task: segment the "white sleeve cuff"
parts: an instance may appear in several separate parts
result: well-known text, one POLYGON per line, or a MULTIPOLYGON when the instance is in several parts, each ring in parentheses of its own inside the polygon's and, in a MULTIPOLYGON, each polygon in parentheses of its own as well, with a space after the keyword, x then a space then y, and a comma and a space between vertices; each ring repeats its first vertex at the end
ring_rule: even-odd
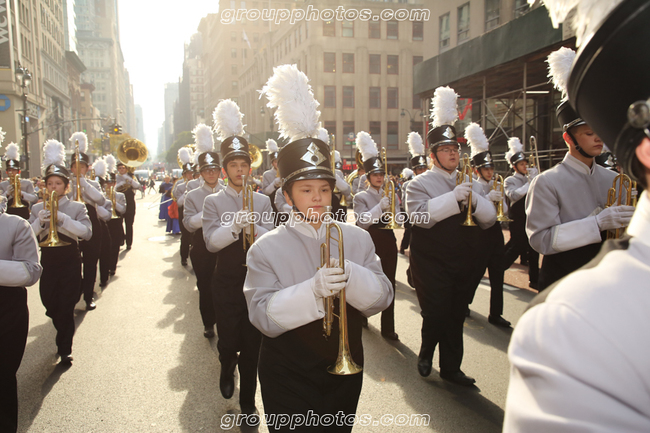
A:
POLYGON ((213 252, 217 252, 223 249, 234 242, 239 238, 238 234, 236 235, 232 232, 231 227, 221 226, 212 232, 206 246, 209 251, 213 252))
POLYGON ((346 302, 367 316, 371 316, 385 308, 385 302, 380 302, 386 297, 386 293, 380 280, 375 273, 355 263, 345 260, 346 269, 349 269, 349 275, 346 287, 346 302), (378 306, 377 312, 373 307, 378 306))
POLYGON ((111 212, 102 206, 98 206, 96 207, 98 216, 101 220, 106 221, 110 220, 111 216, 111 212))
POLYGON ((30 273, 24 263, 18 261, 0 260, 0 286, 13 287, 24 287, 31 279, 30 273))
POLYGON ((195 231, 201 228, 202 228, 202 216, 203 212, 201 212, 195 215, 194 215, 187 220, 190 230, 195 231))
POLYGON ((310 323, 323 317, 324 313, 321 299, 317 300, 312 289, 313 277, 301 283, 283 289, 276 292, 272 297, 268 303, 266 312, 269 319, 273 322, 280 328, 286 331, 292 330, 304 325, 310 323))
POLYGON ((576 220, 553 227, 553 238, 552 247, 557 253, 575 249, 584 246, 601 242, 601 237, 596 218, 594 215, 580 220, 576 220))
POLYGON ((457 202, 453 191, 452 191, 428 200, 427 210, 435 224, 435 223, 460 213, 460 209, 457 202))

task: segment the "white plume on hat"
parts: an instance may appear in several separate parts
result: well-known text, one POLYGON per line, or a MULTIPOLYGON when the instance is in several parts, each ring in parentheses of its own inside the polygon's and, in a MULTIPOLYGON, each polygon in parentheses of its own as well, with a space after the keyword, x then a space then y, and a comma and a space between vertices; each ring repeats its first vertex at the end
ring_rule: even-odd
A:
POLYGON ((330 138, 329 133, 327 129, 321 127, 321 128, 318 129, 318 134, 317 138, 325 143, 329 145, 330 143, 330 138))
POLYGON ((465 132, 465 137, 469 143, 471 149, 471 153, 470 157, 474 158, 473 157, 478 154, 489 150, 489 143, 487 138, 484 133, 483 129, 476 123, 472 122, 466 127, 465 132))
POLYGON ((8 160, 18 160, 20 159, 19 148, 17 144, 12 142, 7 145, 5 152, 5 159, 8 160))
POLYGON ((568 97, 567 92, 568 82, 576 52, 571 49, 566 47, 561 47, 561 48, 551 53, 547 58, 548 68, 548 77, 551 78, 555 88, 562 93, 562 98, 565 99, 568 97))
POLYGON ((410 169, 408 168, 404 168, 402 171, 401 176, 405 179, 410 179, 414 176, 414 172, 410 169))
POLYGON ((117 161, 113 155, 108 155, 104 158, 106 163, 108 172, 111 173, 115 172, 116 166, 117 161))
MULTIPOLYGON (((193 134, 196 146, 196 152, 200 154, 203 153, 213 151, 214 147, 214 140, 212 134, 212 129, 208 126, 202 123, 198 123, 191 133, 193 134)), ((217 123, 217 112, 221 103, 217 107, 214 112, 215 122, 215 126, 217 123)), ((226 110, 221 110, 222 113, 227 113, 229 109, 224 109, 226 110)), ((238 106, 236 107, 237 114, 239 112, 238 106)))
MULTIPOLYGON (((558 28, 560 23, 564 23, 570 12, 575 8, 577 8, 573 18, 569 24, 575 32, 577 38, 576 45, 581 46, 587 37, 587 40, 593 32, 615 7, 624 0, 543 0, 542 2, 548 10, 554 28, 558 28)), ((536 0, 527 0, 530 5, 534 4, 536 0)))
POLYGON ((431 103, 431 113, 430 117, 432 120, 431 127, 434 128, 444 125, 453 125, 458 119, 458 113, 457 100, 458 96, 452 88, 447 86, 443 87, 438 87, 435 91, 431 103))
POLYGON ((88 142, 87 135, 83 132, 78 131, 72 134, 70 138, 70 142, 75 146, 77 140, 79 143, 79 152, 84 154, 87 153, 88 146, 88 142))
POLYGON ((364 162, 373 157, 377 157, 379 154, 376 144, 370 135, 370 134, 364 131, 360 131, 357 135, 356 140, 356 144, 362 154, 362 158, 364 162))
POLYGON ((198 150, 193 154, 192 159, 193 166, 194 165, 198 165, 199 163, 198 159, 199 159, 200 152, 198 150))
POLYGON ((235 102, 230 99, 226 99, 219 102, 214 111, 213 110, 214 129, 220 140, 224 140, 229 137, 236 136, 242 136, 244 133, 244 126, 242 122, 243 115, 240 111, 239 107, 235 102))
POLYGON ((413 131, 408 134, 407 141, 409 151, 412 156, 424 155, 425 151, 423 142, 422 138, 418 132, 413 131))
POLYGON ((277 108, 274 114, 280 133, 280 137, 295 141, 299 139, 311 137, 318 137, 319 121, 320 112, 316 108, 320 105, 315 99, 307 76, 294 65, 285 64, 274 68, 274 73, 260 92, 268 98, 267 106, 271 108, 277 108))
POLYGON ((45 142, 43 148, 43 167, 46 168, 51 165, 54 164, 61 166, 65 165, 64 164, 65 156, 65 148, 63 144, 56 140, 50 139, 45 142))
POLYGON ((270 153, 277 153, 279 150, 278 145, 276 141, 272 139, 268 139, 266 142, 266 144, 267 148, 270 153))
POLYGON ((337 150, 335 150, 335 163, 340 163, 342 162, 340 152, 337 150))
POLYGON ((505 158, 510 165, 511 166, 510 160, 515 154, 520 152, 524 152, 524 147, 519 138, 517 137, 512 137, 508 139, 508 143, 509 151, 505 153, 505 158))
POLYGON ((101 178, 105 178, 107 171, 107 165, 106 161, 102 158, 100 158, 95 161, 92 167, 92 168, 95 172, 95 175, 101 178))
POLYGON ((4 141, 6 133, 2 128, 1 126, 0 129, 0 143, 2 143, 4 141))
POLYGON ((185 147, 181 147, 178 151, 178 158, 183 165, 190 163, 191 159, 191 153, 189 149, 185 147))

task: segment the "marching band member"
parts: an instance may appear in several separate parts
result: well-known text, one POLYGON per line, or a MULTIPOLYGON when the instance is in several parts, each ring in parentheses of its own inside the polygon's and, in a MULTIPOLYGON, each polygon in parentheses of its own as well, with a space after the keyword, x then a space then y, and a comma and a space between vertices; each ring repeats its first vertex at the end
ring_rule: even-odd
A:
POLYGON ((195 275, 197 279, 197 286, 199 293, 199 307, 204 328, 204 337, 209 338, 214 337, 214 326, 216 322, 211 282, 216 264, 217 254, 208 250, 204 241, 202 225, 203 207, 205 198, 220 191, 222 187, 219 182, 220 171, 219 154, 214 151, 214 144, 211 128, 204 124, 198 124, 193 131, 198 156, 199 166, 202 182, 201 186, 185 192, 183 201, 184 205, 184 217, 183 224, 192 236, 192 247, 190 251, 190 256, 195 275))
POLYGON ((107 173, 105 180, 104 187, 105 191, 112 190, 115 195, 115 207, 116 215, 120 218, 114 219, 110 219, 107 224, 111 240, 110 255, 110 259, 108 265, 108 271, 110 277, 116 274, 116 268, 119 258, 120 247, 124 245, 125 237, 123 221, 123 216, 126 212, 127 208, 127 203, 125 194, 116 190, 116 174, 115 170, 117 161, 113 155, 107 155, 105 158, 107 173))
POLYGON ((127 204, 127 209, 123 217, 125 228, 125 236, 126 250, 130 250, 133 242, 133 225, 136 211, 135 196, 134 190, 141 188, 139 182, 133 178, 133 174, 129 172, 127 167, 123 162, 119 161, 117 164, 118 173, 116 177, 116 186, 117 190, 125 195, 127 204))
MULTIPOLYGON (((411 155, 410 162, 410 175, 405 175, 406 167, 403 171, 403 176, 406 180, 402 186, 402 204, 405 205, 406 201, 406 192, 408 184, 412 178, 421 174, 428 170, 424 146, 422 138, 418 132, 410 132, 407 137, 407 144, 411 155)), ((412 231, 412 226, 409 220, 404 222, 405 230, 400 247, 400 254, 404 254, 405 250, 409 248, 412 231)))
MULTIPOLYGON (((504 301, 503 296, 504 273, 503 264, 505 251, 504 246, 504 239, 501 224, 497 223, 485 230, 481 230, 478 241, 479 255, 482 260, 481 265, 477 267, 476 280, 476 285, 467 304, 471 304, 476 290, 487 268, 490 284, 490 305, 488 322, 494 325, 504 327, 510 327, 511 323, 502 317, 504 301)), ((477 182, 482 188, 482 195, 495 205, 503 201, 503 195, 500 189, 493 189, 494 183, 494 164, 488 141, 481 127, 476 123, 470 123, 465 130, 465 136, 471 148, 471 161, 477 175, 477 182)))
POLYGON ((218 254, 217 263, 212 282, 213 295, 217 324, 219 359, 221 364, 220 387, 223 398, 230 399, 235 390, 234 372, 238 363, 240 376, 240 395, 239 401, 242 413, 251 414, 256 413, 255 396, 257 385, 257 369, 261 335, 248 320, 248 311, 243 292, 243 287, 247 269, 246 265, 247 235, 254 229, 253 237, 257 239, 272 228, 274 217, 269 197, 252 191, 249 196, 244 180, 251 174, 249 148, 248 142, 243 138, 242 116, 236 103, 228 99, 220 102, 213 113, 215 129, 221 141, 221 154, 224 172, 228 180, 226 188, 206 198, 203 207, 203 236, 208 251, 218 254), (246 195, 252 202, 244 210, 243 201, 246 195), (255 214, 250 214, 251 208, 255 214))
POLYGON ((277 190, 281 187, 281 180, 278 175, 277 166, 277 158, 279 149, 276 141, 272 139, 268 139, 266 142, 268 153, 272 166, 272 168, 264 172, 262 178, 262 192, 270 198, 274 213, 278 211, 274 201, 277 190))
MULTIPOLYGON (((521 318, 512 336, 508 354, 512 365, 504 421, 504 432, 635 432, 650 431, 650 373, 648 366, 650 339, 645 331, 649 326, 650 288, 650 199, 646 190, 640 197, 625 238, 606 242, 596 258, 580 270, 571 274, 536 298, 521 318)), ((577 41, 589 41, 581 47, 571 72, 568 90, 571 105, 604 141, 611 144, 623 171, 645 189, 650 182, 650 140, 647 135, 650 124, 650 86, 646 76, 650 63, 645 53, 649 47, 650 2, 646 0, 630 0, 621 2, 603 1, 578 4, 577 14, 588 27, 584 35, 577 33, 577 41)))
POLYGON ((105 178, 107 171, 106 161, 101 158, 95 161, 92 167, 92 170, 98 180, 99 189, 104 195, 105 200, 103 205, 96 205, 97 216, 100 222, 102 236, 101 241, 102 247, 99 254, 100 288, 106 287, 110 274, 110 256, 112 248, 112 241, 108 227, 112 214, 112 203, 109 197, 104 194, 103 186, 105 185, 105 178))
POLYGON ((74 132, 70 138, 71 144, 79 143, 79 161, 76 160, 76 152, 71 155, 71 187, 67 197, 73 202, 77 196, 77 182, 81 187, 81 196, 87 210, 87 213, 92 225, 92 237, 88 241, 83 240, 79 242, 79 248, 82 256, 83 274, 80 290, 86 303, 86 310, 93 310, 97 307, 93 298, 99 258, 102 248, 102 238, 107 235, 108 230, 98 217, 97 207, 103 206, 106 201, 97 182, 93 180, 86 179, 86 175, 90 162, 90 157, 86 154, 88 145, 86 133, 80 132, 74 132), (77 168, 79 173, 78 183, 76 178, 77 168))
MULTIPOLYGON (((6 148, 5 153, 5 166, 7 175, 9 180, 0 182, 0 194, 6 197, 8 201, 6 213, 20 216, 25 219, 29 219, 29 207, 38 201, 38 197, 34 190, 33 183, 28 179, 20 179, 21 195, 21 202, 26 207, 20 208, 12 207, 14 200, 14 193, 13 180, 16 175, 20 175, 21 171, 20 166, 20 157, 18 145, 14 143, 9 143, 6 148)), ((0 129, 0 144, 4 139, 4 132, 0 129)))
MULTIPOLYGON (((355 414, 362 384, 363 374, 336 376, 328 373, 327 368, 337 361, 339 328, 334 320, 330 338, 323 337, 324 297, 336 294, 345 287, 347 299, 347 323, 351 355, 356 364, 363 365, 362 317, 376 314, 391 303, 393 296, 391 284, 383 273, 370 236, 367 232, 351 224, 339 223, 344 239, 345 271, 338 267, 320 267, 320 250, 325 238, 325 226, 322 222, 325 206, 329 206, 335 181, 332 171, 328 146, 317 138, 318 114, 308 78, 293 65, 277 66, 263 91, 269 99, 269 106, 275 107, 280 130, 291 142, 280 151, 278 161, 285 197, 293 209, 289 222, 268 233, 254 243, 247 255, 248 271, 243 289, 249 308, 249 319, 263 334, 259 363, 259 373, 265 414, 299 414, 307 416, 310 411, 318 415, 343 413, 349 416, 355 414)), ((333 256, 339 257, 337 243, 331 242, 333 256)), ((279 431, 281 427, 269 425, 269 431, 279 431)), ((341 431, 350 431, 351 425, 343 425, 341 431)), ((331 265, 338 266, 337 260, 329 258, 331 265)))
MULTIPOLYGON (((362 154, 363 164, 370 186, 366 191, 361 191, 354 196, 354 211, 358 218, 356 224, 368 232, 372 239, 376 253, 380 259, 383 272, 391 283, 394 293, 395 291, 395 279, 397 264, 397 249, 396 240, 393 230, 386 229, 385 212, 390 211, 390 198, 384 195, 383 185, 387 182, 385 168, 379 155, 379 151, 375 142, 367 132, 362 131, 357 134, 356 143, 362 154)), ((395 330, 394 311, 394 298, 390 305, 381 314, 381 335, 388 340, 400 340, 395 330)))
POLYGON ((538 290, 539 264, 539 253, 531 247, 526 232, 526 222, 525 201, 531 182, 538 174, 537 168, 528 166, 528 161, 525 155, 523 146, 518 137, 513 137, 508 140, 509 151, 504 155, 508 163, 515 173, 504 180, 505 193, 510 202, 509 213, 510 222, 509 227, 511 237, 505 247, 504 270, 508 270, 518 257, 527 258, 529 281, 530 288, 538 290))
MULTIPOLYGON (((341 205, 342 200, 344 197, 347 203, 353 203, 353 198, 351 192, 351 187, 347 182, 343 173, 341 170, 342 164, 341 156, 339 151, 335 150, 335 169, 334 173, 336 177, 335 189, 333 190, 334 196, 332 200, 332 212, 334 213, 336 221, 342 222, 346 222, 347 218, 347 212, 348 206, 341 205)), ((321 140, 329 144, 329 133, 326 140, 321 140)))
MULTIPOLYGON (((400 194, 401 202, 405 204, 406 194, 406 187, 408 186, 408 182, 414 177, 414 172, 409 168, 405 167, 402 171, 400 177, 404 179, 400 189, 400 194)), ((399 253, 403 255, 405 254, 405 250, 408 249, 410 243, 411 229, 411 225, 408 221, 404 221, 404 231, 402 239, 400 246, 399 253)))
POLYGON ((25 349, 29 326, 29 318, 26 287, 36 284, 43 270, 38 260, 38 248, 34 234, 28 222, 18 216, 7 214, 7 198, 0 195, 0 346, 4 350, 0 362, 0 432, 17 432, 18 406, 16 373, 20 365, 25 349))
POLYGON ((462 385, 471 386, 475 381, 460 370, 463 353, 463 325, 467 309, 467 299, 472 287, 472 267, 476 265, 477 245, 480 228, 487 229, 496 222, 496 211, 494 205, 482 197, 479 182, 463 182, 457 186, 457 166, 459 162, 459 149, 454 126, 458 116, 455 91, 448 87, 438 87, 432 100, 432 127, 427 137, 434 168, 414 178, 408 185, 407 192, 406 210, 413 225, 410 258, 411 274, 422 311, 422 343, 418 359, 418 372, 426 378, 431 372, 433 355, 436 345, 440 345, 440 378, 462 385), (467 227, 462 225, 466 214, 462 206, 468 202, 470 195, 474 218, 480 227, 467 227), (428 218, 413 218, 419 214, 428 218))
MULTIPOLYGON (((587 123, 576 113, 565 99, 557 108, 558 120, 564 131, 563 137, 569 149, 562 163, 540 174, 532 181, 526 200, 526 211, 527 217, 526 230, 532 247, 544 256, 539 277, 539 291, 543 290, 556 281, 590 261, 599 251, 602 241, 601 232, 627 226, 634 211, 633 207, 621 205, 605 208, 608 191, 616 174, 594 163, 594 157, 601 153, 603 142, 587 123)), ((549 67, 554 83, 566 98, 566 82, 576 52, 564 47, 548 56, 549 67)))
MULTIPOLYGON (((43 155, 44 166, 45 196, 56 190, 58 196, 57 230, 59 239, 69 244, 61 247, 41 247, 41 263, 43 271, 40 281, 40 293, 42 302, 46 309, 46 316, 51 317, 57 331, 56 342, 61 363, 70 364, 73 359, 71 355, 73 336, 75 331, 74 308, 79 298, 81 283, 81 259, 78 244, 79 239, 87 241, 92 237, 92 225, 85 206, 81 203, 68 200, 66 194, 70 181, 70 173, 63 165, 65 154, 64 146, 56 140, 49 140, 44 144, 43 155)), ((45 240, 49 231, 51 212, 44 208, 44 202, 40 202, 33 206, 29 221, 35 234, 41 241, 45 240)))
POLYGON ((174 186, 172 191, 172 195, 177 201, 179 217, 178 217, 181 233, 180 249, 181 265, 186 266, 190 250, 192 233, 185 228, 184 219, 184 204, 188 182, 192 180, 194 174, 191 162, 191 152, 187 147, 183 147, 178 150, 178 157, 182 165, 182 178, 177 181, 174 186))

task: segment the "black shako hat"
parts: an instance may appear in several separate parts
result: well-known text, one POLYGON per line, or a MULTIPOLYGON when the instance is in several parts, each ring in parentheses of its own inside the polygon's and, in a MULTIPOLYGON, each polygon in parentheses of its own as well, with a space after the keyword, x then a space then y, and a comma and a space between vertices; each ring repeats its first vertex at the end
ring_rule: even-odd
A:
POLYGON ((63 178, 69 181, 70 177, 70 173, 67 168, 61 165, 51 164, 45 168, 44 178, 45 182, 51 176, 55 175, 63 178))
POLYGON ((514 167, 518 162, 523 161, 528 161, 528 160, 524 152, 517 152, 511 156, 509 161, 510 165, 514 167))
MULTIPOLYGON (((90 167, 90 157, 85 153, 79 152, 79 162, 85 164, 89 167, 90 167)), ((76 163, 76 153, 72 153, 71 157, 70 166, 71 166, 76 163)))
POLYGON ((491 151, 487 151, 481 152, 477 154, 472 158, 471 162, 474 167, 479 168, 489 168, 494 167, 494 164, 492 156, 491 151))
POLYGON ((281 148, 278 154, 278 169, 284 185, 300 180, 311 179, 321 179, 335 182, 336 180, 331 168, 331 154, 328 145, 319 139, 313 138, 303 138, 292 142, 281 148))
POLYGON ((602 140, 613 148, 616 157, 624 172, 638 179, 642 173, 635 174, 632 166, 635 159, 635 149, 645 136, 649 136, 650 116, 650 81, 647 76, 650 69, 650 58, 647 54, 650 44, 650 0, 626 0, 614 8, 591 36, 587 35, 588 43, 580 48, 576 56, 568 84, 569 100, 572 106, 602 140))
POLYGON ((412 169, 420 168, 420 167, 424 168, 428 168, 426 157, 423 155, 417 155, 410 158, 410 165, 412 169))
POLYGON ((385 173, 385 168, 382 163, 381 158, 377 156, 378 157, 371 157, 367 160, 363 161, 363 167, 367 175, 374 173, 385 173))
POLYGON ((222 141, 220 149, 224 167, 231 160, 235 158, 243 158, 247 160, 250 165, 251 161, 249 150, 249 145, 246 139, 240 136, 231 136, 222 141))
POLYGON ((200 154, 198 158, 199 164, 199 172, 205 169, 214 168, 220 168, 220 160, 218 152, 209 151, 200 154))
POLYGON ((5 162, 6 167, 7 171, 9 169, 21 170, 20 166, 20 162, 19 160, 11 159, 7 159, 5 162))
POLYGON ((189 163, 187 163, 182 165, 182 173, 184 174, 188 172, 192 172, 194 171, 193 164, 189 163))
POLYGON ((442 145, 458 145, 455 127, 451 125, 444 125, 431 129, 427 135, 427 140, 429 144, 430 151, 433 151, 435 147, 442 145))

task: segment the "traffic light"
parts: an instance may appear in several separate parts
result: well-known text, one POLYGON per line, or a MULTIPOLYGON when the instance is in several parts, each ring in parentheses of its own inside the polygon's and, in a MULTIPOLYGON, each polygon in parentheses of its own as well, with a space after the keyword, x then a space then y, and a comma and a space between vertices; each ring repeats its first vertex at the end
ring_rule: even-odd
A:
POLYGON ((121 135, 122 133, 122 127, 118 124, 117 123, 113 125, 111 129, 111 134, 114 135, 121 135))

